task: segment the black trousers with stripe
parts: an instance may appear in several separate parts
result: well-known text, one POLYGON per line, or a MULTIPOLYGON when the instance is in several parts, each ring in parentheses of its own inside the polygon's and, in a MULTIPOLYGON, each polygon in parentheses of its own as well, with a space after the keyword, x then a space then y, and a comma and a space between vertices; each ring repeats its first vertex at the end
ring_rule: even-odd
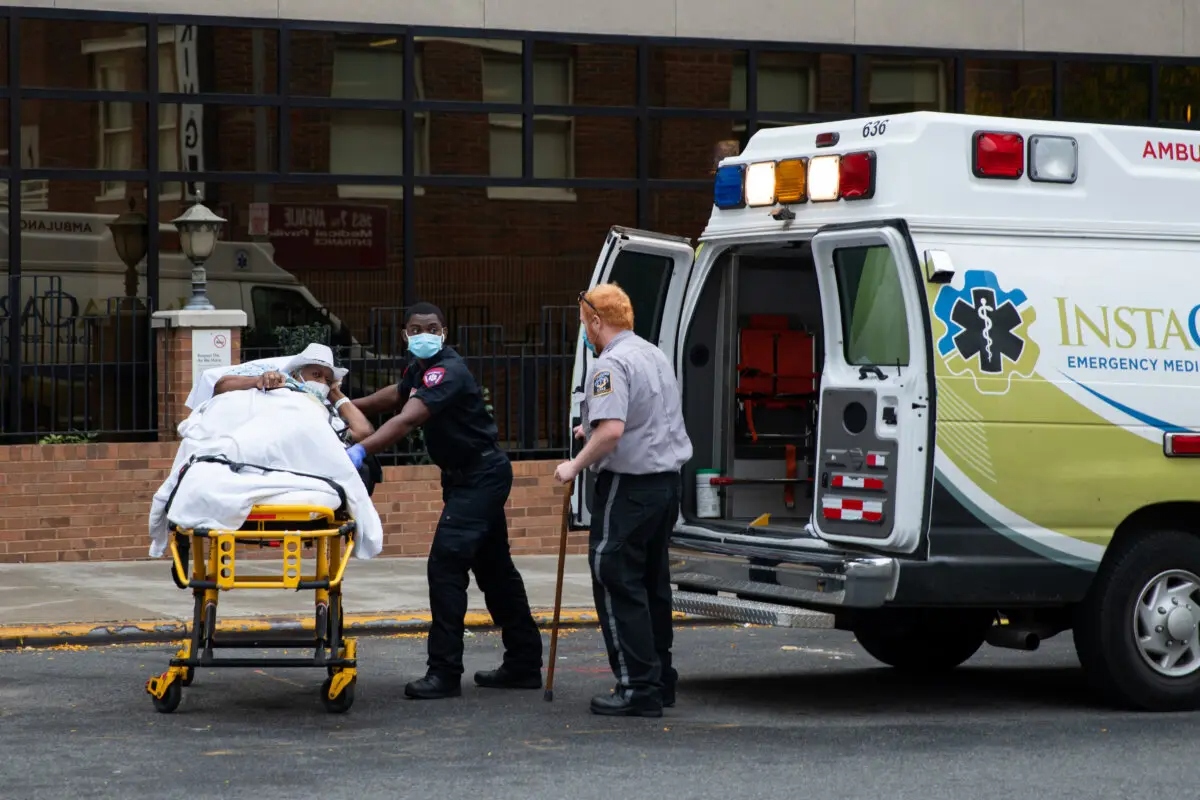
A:
POLYGON ((678 516, 681 494, 679 472, 644 475, 621 474, 603 471, 596 478, 588 552, 596 607, 613 673, 617 677, 618 689, 661 699, 663 688, 673 691, 676 678, 671 655, 673 639, 671 590, 668 554, 669 537, 678 516))

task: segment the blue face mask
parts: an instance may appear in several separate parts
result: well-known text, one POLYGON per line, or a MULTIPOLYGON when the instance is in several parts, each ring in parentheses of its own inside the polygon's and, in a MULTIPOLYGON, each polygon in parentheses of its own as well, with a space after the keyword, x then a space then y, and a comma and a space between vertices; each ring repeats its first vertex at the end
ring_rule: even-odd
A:
POLYGON ((443 336, 427 333, 412 335, 408 337, 408 349, 413 356, 419 359, 429 359, 437 355, 443 349, 444 341, 443 336))
POLYGON ((587 335, 585 330, 584 337, 584 343, 585 347, 592 355, 596 355, 597 352, 595 346, 587 335))

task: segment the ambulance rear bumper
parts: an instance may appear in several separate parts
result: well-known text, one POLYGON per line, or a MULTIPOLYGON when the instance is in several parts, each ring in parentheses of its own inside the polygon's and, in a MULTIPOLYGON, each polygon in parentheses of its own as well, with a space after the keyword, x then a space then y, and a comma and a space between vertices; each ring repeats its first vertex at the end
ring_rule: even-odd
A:
POLYGON ((762 624, 810 627, 802 610, 872 609, 882 607, 895 598, 901 566, 896 558, 869 556, 815 548, 811 550, 728 543, 675 534, 670 547, 671 581, 678 587, 673 594, 675 610, 685 613, 762 624))

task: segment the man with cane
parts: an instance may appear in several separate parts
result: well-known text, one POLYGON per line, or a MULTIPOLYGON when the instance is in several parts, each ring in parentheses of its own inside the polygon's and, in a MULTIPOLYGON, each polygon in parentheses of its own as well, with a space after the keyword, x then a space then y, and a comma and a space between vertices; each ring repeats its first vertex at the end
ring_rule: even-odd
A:
POLYGON ((586 468, 597 472, 589 544, 595 602, 617 687, 612 694, 592 698, 591 712, 602 715, 660 717, 664 706, 673 706, 677 675, 671 664, 672 612, 668 552, 669 537, 678 518, 681 493, 680 469, 692 457, 692 447, 684 425, 680 389, 670 361, 656 346, 635 334, 631 300, 623 290, 610 282, 579 295, 580 319, 588 349, 599 355, 583 388, 582 422, 574 435, 588 442, 574 458, 557 466, 555 479, 568 485, 586 468))

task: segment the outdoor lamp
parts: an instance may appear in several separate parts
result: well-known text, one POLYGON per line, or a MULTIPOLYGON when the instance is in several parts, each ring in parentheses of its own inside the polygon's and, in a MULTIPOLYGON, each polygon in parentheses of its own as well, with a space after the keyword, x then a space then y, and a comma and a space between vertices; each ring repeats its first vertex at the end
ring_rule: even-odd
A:
POLYGON ((203 264, 213 253, 221 230, 226 220, 213 213, 202 203, 198 194, 195 203, 177 218, 172 221, 179 233, 181 246, 184 254, 192 264, 192 296, 184 306, 184 310, 211 310, 215 308, 208 299, 206 293, 206 272, 203 264))
POLYGON ((117 217, 106 226, 110 230, 115 250, 120 259, 127 267, 125 277, 125 294, 127 298, 137 298, 139 280, 138 265, 147 254, 149 237, 147 219, 145 215, 134 211, 134 199, 129 197, 129 210, 117 217))

